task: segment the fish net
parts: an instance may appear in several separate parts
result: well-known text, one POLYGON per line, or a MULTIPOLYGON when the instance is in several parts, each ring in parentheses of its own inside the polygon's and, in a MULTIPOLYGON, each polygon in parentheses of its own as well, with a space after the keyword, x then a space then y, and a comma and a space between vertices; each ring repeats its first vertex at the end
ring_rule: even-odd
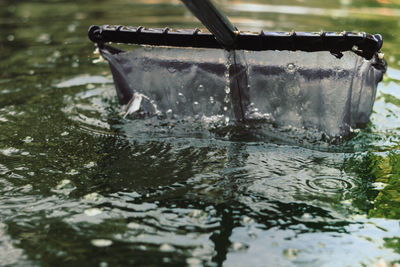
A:
POLYGON ((278 128, 289 127, 318 130, 330 136, 347 136, 353 128, 367 124, 372 111, 378 85, 387 67, 378 50, 367 57, 354 47, 348 51, 315 49, 311 52, 313 43, 308 47, 303 45, 305 49, 275 50, 254 51, 237 49, 229 51, 211 47, 207 48, 193 47, 164 47, 144 46, 126 52, 99 42, 101 55, 107 60, 110 66, 120 104, 127 105, 127 113, 136 118, 153 116, 173 118, 177 119, 190 117, 208 121, 221 121, 226 124, 237 124, 268 123, 278 128))

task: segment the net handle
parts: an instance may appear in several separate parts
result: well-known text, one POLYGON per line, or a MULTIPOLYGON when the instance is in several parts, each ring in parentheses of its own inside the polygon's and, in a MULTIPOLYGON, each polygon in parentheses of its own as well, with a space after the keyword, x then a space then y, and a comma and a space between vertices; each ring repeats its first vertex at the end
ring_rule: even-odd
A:
MULTIPOLYGON (((307 52, 328 51, 340 58, 343 51, 351 51, 369 60, 380 51, 383 43, 382 36, 378 34, 373 35, 365 33, 341 32, 343 33, 329 32, 321 32, 317 33, 309 32, 270 32, 262 31, 259 33, 248 33, 240 32, 236 35, 236 39, 234 49, 254 51, 273 50, 303 51, 307 52)), ((88 36, 90 40, 100 45, 109 42, 131 44, 163 46, 206 48, 215 48, 219 49, 224 48, 215 38, 214 34, 203 32, 197 29, 191 30, 170 30, 169 28, 157 29, 147 29, 143 27, 112 26, 108 25, 99 26, 93 25, 89 28, 88 36)))
POLYGON ((186 6, 202 23, 215 37, 218 42, 225 48, 229 50, 234 46, 236 39, 237 28, 233 26, 227 17, 219 10, 214 6, 210 0, 181 0, 186 6))

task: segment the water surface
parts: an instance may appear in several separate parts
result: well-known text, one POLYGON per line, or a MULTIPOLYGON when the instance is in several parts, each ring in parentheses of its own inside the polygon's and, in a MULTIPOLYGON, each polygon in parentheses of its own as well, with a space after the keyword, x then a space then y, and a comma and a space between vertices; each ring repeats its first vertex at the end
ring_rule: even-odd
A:
POLYGON ((400 55, 398 51, 400 4, 396 1, 271 1, 220 1, 221 7, 240 29, 256 31, 260 29, 282 31, 363 31, 382 34, 385 41, 383 51, 389 64, 388 73, 379 87, 371 122, 365 130, 354 129, 354 138, 335 149, 312 147, 281 140, 262 140, 242 134, 216 133, 198 130, 195 135, 186 125, 148 125, 143 121, 130 121, 124 118, 117 103, 110 73, 107 64, 93 63, 95 46, 87 39, 87 28, 92 24, 124 24, 136 26, 190 28, 199 27, 197 21, 176 1, 75 1, 0 1, 0 266, 46 266, 78 264, 88 266, 164 265, 215 266, 370 266, 380 261, 391 263, 400 262, 400 175, 399 137, 400 133, 400 55))

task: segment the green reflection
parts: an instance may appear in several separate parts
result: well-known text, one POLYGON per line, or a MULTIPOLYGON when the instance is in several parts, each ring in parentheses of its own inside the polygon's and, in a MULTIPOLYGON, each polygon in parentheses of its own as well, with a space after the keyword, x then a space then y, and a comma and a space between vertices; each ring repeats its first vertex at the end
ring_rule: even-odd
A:
MULTIPOLYGON (((105 82, 83 82, 79 85, 56 86, 77 77, 110 76, 107 64, 92 64, 94 46, 87 38, 87 28, 93 24, 123 24, 136 26, 190 28, 202 26, 182 6, 173 1, 66 1, 28 1, 0 0, 0 202, 1 234, 8 235, 11 240, 0 243, 0 248, 21 248, 32 265, 97 265, 108 262, 109 266, 124 265, 154 266, 167 265, 181 266, 192 262, 213 266, 222 265, 231 255, 242 255, 238 265, 245 265, 250 256, 271 263, 267 251, 278 251, 275 264, 279 266, 314 264, 309 255, 317 255, 321 261, 331 262, 332 254, 344 248, 355 254, 368 243, 367 255, 354 255, 354 266, 361 262, 374 262, 378 256, 387 255, 388 262, 399 258, 398 238, 383 236, 378 225, 365 235, 366 244, 357 239, 329 248, 329 241, 355 238, 360 234, 351 226, 364 227, 370 225, 356 220, 355 215, 400 220, 399 155, 395 138, 400 134, 395 130, 384 131, 379 121, 357 134, 351 142, 357 152, 346 154, 314 151, 285 144, 274 144, 241 136, 229 141, 218 141, 202 136, 151 138, 152 130, 142 126, 143 136, 128 135, 129 122, 122 120, 112 84, 105 82), (112 244, 102 247, 92 241, 98 239, 112 240, 112 244), (296 259, 288 259, 286 251, 296 251, 296 259), (267 236, 279 241, 256 243, 267 236), (387 251, 378 244, 384 238, 387 251), (234 234, 241 230, 245 233, 238 237, 234 234), (251 255, 253 246, 260 250, 251 255), (300 240, 309 233, 311 239, 300 240), (329 237, 328 241, 314 242, 329 237)), ((385 4, 374 1, 274 1, 252 1, 261 6, 305 7, 312 11, 318 9, 326 12, 319 15, 290 14, 294 9, 278 12, 241 11, 233 8, 242 1, 222 2, 221 6, 240 29, 256 30, 341 31, 363 31, 382 34, 385 41, 383 50, 392 68, 400 68, 398 4, 395 0, 385 4)), ((399 107, 399 101, 394 94, 384 92, 378 100, 399 107)), ((386 116, 387 112, 377 107, 374 114, 386 116)), ((15 265, 30 265, 18 258, 14 258, 15 265)), ((388 76, 387 83, 397 79, 388 76)), ((394 89, 398 91, 398 83, 393 83, 394 89)), ((399 229, 386 229, 391 233, 399 229)))

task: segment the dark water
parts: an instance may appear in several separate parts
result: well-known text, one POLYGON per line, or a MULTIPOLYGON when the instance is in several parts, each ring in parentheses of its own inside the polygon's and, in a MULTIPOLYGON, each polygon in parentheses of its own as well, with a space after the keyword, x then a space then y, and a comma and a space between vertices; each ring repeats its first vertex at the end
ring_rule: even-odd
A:
POLYGON ((193 136, 186 125, 172 131, 165 125, 150 129, 144 122, 130 122, 121 116, 107 64, 93 64, 94 45, 87 39, 87 27, 92 24, 125 24, 158 27, 196 27, 198 22, 176 1, 63 1, 59 0, 37 1, 0 1, 0 266, 53 266, 57 265, 102 266, 216 265, 237 266, 358 266, 400 262, 400 152, 400 105, 399 2, 394 0, 366 1, 255 1, 251 2, 219 1, 222 7, 240 29, 256 30, 363 31, 382 34, 385 41, 383 51, 389 64, 388 74, 380 85, 371 124, 364 130, 355 129, 354 138, 345 144, 350 150, 309 148, 295 144, 248 138, 244 135, 233 138, 205 132, 193 136))

